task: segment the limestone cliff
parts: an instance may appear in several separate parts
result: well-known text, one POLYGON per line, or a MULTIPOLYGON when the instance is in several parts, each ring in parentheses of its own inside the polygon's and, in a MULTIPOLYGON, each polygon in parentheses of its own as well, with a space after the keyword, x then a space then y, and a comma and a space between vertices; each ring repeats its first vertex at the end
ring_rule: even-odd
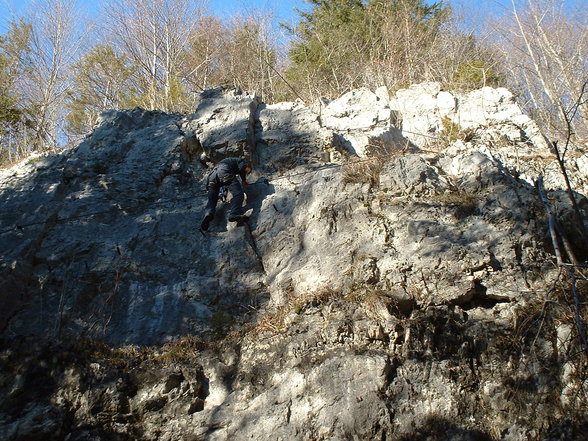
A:
MULTIPOLYGON (((550 202, 580 261, 588 255, 554 156, 533 121, 522 113, 508 90, 486 88, 463 95, 442 91, 437 84, 421 84, 391 95, 385 90, 357 89, 333 101, 307 106, 299 102, 268 105, 236 90, 212 90, 202 93, 193 115, 176 115, 140 110, 106 113, 92 135, 72 150, 0 171, 0 288, 2 329, 0 431, 9 440, 468 440, 581 440, 588 433, 586 359, 580 333, 585 320, 587 287, 584 266, 576 269, 575 297, 568 278, 557 263, 548 230, 549 218, 534 183, 543 175, 550 202), (251 220, 244 227, 226 223, 222 203, 208 233, 197 230, 206 204, 205 182, 210 166, 199 159, 203 152, 214 162, 228 156, 247 156, 255 165, 245 204, 251 220)), ((588 154, 576 149, 566 162, 582 214, 588 212, 588 154)))

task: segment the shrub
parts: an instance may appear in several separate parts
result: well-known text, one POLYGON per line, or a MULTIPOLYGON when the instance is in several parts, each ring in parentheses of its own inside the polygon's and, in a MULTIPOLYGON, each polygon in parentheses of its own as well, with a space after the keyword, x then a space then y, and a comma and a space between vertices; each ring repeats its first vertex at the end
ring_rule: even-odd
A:
POLYGON ((463 62, 458 65, 453 76, 453 82, 456 87, 468 90, 474 90, 486 86, 497 87, 502 83, 503 78, 496 69, 492 68, 485 61, 477 60, 472 60, 474 61, 463 62))
POLYGON ((453 121, 448 117, 444 117, 441 121, 440 139, 445 146, 448 146, 459 140, 466 142, 473 140, 475 136, 475 129, 469 128, 470 129, 465 129, 459 124, 453 121))
POLYGON ((216 311, 210 318, 210 325, 213 331, 216 335, 223 336, 227 334, 234 325, 234 318, 229 314, 223 311, 216 311))
POLYGON ((477 204, 479 197, 476 193, 456 191, 454 192, 444 193, 435 195, 432 197, 432 201, 445 205, 449 205, 455 207, 457 210, 456 216, 460 217, 465 217, 474 213, 477 208, 477 204))

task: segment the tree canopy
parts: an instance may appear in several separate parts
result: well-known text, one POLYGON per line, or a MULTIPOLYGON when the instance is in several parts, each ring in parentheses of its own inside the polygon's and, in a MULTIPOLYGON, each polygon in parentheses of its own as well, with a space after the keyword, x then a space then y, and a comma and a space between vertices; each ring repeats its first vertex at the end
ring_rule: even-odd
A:
POLYGON ((0 161, 8 161, 38 150, 53 149, 74 143, 92 130, 102 110, 138 107, 174 112, 192 112, 199 92, 212 87, 233 87, 257 94, 267 103, 300 98, 310 103, 320 97, 334 98, 354 88, 387 86, 390 92, 422 81, 438 81, 447 89, 469 90, 485 86, 507 85, 523 98, 530 113, 551 128, 561 127, 571 106, 577 103, 570 121, 575 134, 587 134, 585 100, 578 101, 580 90, 588 94, 586 55, 587 41, 586 6, 575 15, 558 7, 553 0, 533 0, 501 18, 485 36, 482 30, 466 31, 447 2, 419 0, 305 0, 309 7, 298 11, 298 21, 287 29, 290 39, 285 43, 277 38, 274 17, 258 10, 225 19, 209 14, 203 4, 190 0, 139 0, 131 4, 120 0, 105 0, 103 15, 94 23, 81 20, 72 1, 44 0, 35 12, 11 23, 8 32, 0 36, 0 161))
MULTIPOLYGON (((301 21, 292 31, 296 40, 289 52, 292 63, 287 75, 294 81, 304 85, 305 80, 311 79, 310 83, 327 85, 323 93, 337 94, 361 85, 373 86, 403 82, 412 82, 424 79, 422 66, 427 60, 425 55, 435 43, 438 33, 448 18, 450 10, 440 2, 428 5, 422 0, 306 0, 313 8, 308 12, 300 11, 301 21)), ((307 95, 312 95, 312 91, 308 90, 307 95)))

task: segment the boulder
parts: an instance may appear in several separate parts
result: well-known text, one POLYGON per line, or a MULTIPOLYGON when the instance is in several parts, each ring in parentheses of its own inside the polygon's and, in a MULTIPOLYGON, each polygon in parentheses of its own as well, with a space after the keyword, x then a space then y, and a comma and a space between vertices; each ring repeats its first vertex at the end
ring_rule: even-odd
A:
POLYGON ((254 116, 260 101, 256 96, 247 94, 239 90, 231 89, 211 89, 200 94, 197 102, 195 111, 187 120, 183 129, 185 132, 196 136, 205 153, 215 162, 227 157, 233 157, 250 156, 254 141, 253 134, 255 121, 254 116))
POLYGON ((323 126, 339 134, 351 154, 361 157, 383 155, 395 150, 404 150, 413 149, 412 145, 393 124, 398 116, 391 110, 388 93, 386 87, 382 87, 373 92, 366 88, 354 90, 327 104, 320 114, 320 121, 323 126))

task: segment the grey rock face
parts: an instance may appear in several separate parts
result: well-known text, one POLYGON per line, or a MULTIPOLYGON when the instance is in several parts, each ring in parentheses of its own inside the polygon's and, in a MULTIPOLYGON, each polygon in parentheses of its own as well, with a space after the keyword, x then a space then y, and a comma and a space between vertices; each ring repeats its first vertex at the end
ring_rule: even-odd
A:
POLYGON ((373 92, 366 88, 355 90, 347 93, 338 99, 327 104, 320 114, 321 123, 326 127, 340 134, 350 152, 361 157, 371 156, 386 153, 391 150, 404 150, 413 149, 412 145, 394 125, 398 118, 397 114, 393 112, 390 106, 390 100, 386 88, 382 87, 373 92))
MULTIPOLYGON (((566 320, 549 297, 561 280, 546 233, 547 217, 531 181, 547 169, 549 195, 566 229, 574 231, 574 219, 548 150, 505 90, 484 90, 459 98, 430 83, 398 92, 392 99, 383 91, 358 90, 328 104, 318 113, 298 102, 267 105, 241 92, 216 90, 203 93, 193 115, 175 115, 137 110, 104 113, 101 126, 74 150, 0 172, 0 286, 2 339, 0 425, 6 439, 93 439, 322 440, 375 439, 508 440, 578 438, 587 421, 578 414, 587 399, 573 321, 566 320), (251 220, 242 226, 227 222, 222 202, 208 232, 197 231, 206 205, 205 181, 210 169, 197 159, 202 151, 215 161, 227 156, 247 156, 254 164, 245 206, 251 220), (192 335, 212 341, 232 331, 240 338, 192 349, 179 361, 156 364, 134 346, 159 345, 192 335), (83 336, 124 347, 127 366, 121 367, 109 356, 78 352, 62 342, 83 336), (438 136, 444 117, 476 131, 476 136, 424 145, 411 131, 438 136), (38 356, 19 342, 24 336, 61 342, 38 356), (48 377, 47 387, 35 387, 34 376, 48 377), (512 145, 492 144, 502 132, 512 145), (379 166, 376 177, 365 165, 379 166), (573 421, 567 425, 560 421, 568 414, 573 421), (518 135, 503 130, 519 126, 518 135), (459 110, 469 109, 467 122, 459 110)), ((587 210, 586 174, 581 154, 569 162, 581 209, 587 210)))
POLYGON ((400 113, 402 130, 410 140, 422 147, 432 145, 436 143, 437 134, 443 130, 442 119, 446 119, 456 124, 459 129, 484 129, 489 137, 495 134, 505 137, 512 145, 527 140, 537 149, 545 150, 547 145, 536 124, 527 116, 522 113, 512 94, 507 89, 486 87, 469 93, 465 95, 455 95, 446 91, 442 91, 439 83, 423 83, 399 90, 394 98, 390 100, 390 108, 400 113))
POLYGON ((187 135, 180 129, 184 123, 182 117, 135 110, 105 116, 101 127, 77 148, 55 159, 51 165, 40 167, 33 181, 39 179, 44 184, 31 184, 25 177, 3 193, 3 206, 10 214, 3 226, 12 227, 2 238, 2 255, 7 274, 3 291, 7 297, 18 293, 14 308, 4 311, 3 327, 19 307, 37 297, 37 308, 26 308, 11 321, 11 332, 50 332, 55 335, 67 328, 97 331, 107 338, 123 342, 151 343, 171 334, 180 335, 202 328, 215 309, 211 305, 225 305, 230 310, 245 298, 260 291, 259 277, 251 276, 261 270, 244 233, 218 221, 214 226, 227 232, 205 237, 197 230, 205 202, 203 180, 207 173, 197 160, 187 161, 182 149, 187 135), (245 271, 238 261, 252 267, 245 271), (19 230, 19 225, 33 224, 19 230))
POLYGON ((271 173, 288 171, 298 166, 308 164, 321 164, 325 162, 324 154, 328 159, 331 153, 336 153, 337 148, 333 132, 322 127, 316 114, 300 103, 294 102, 288 102, 271 105, 263 105, 259 107, 256 119, 254 157, 256 164, 262 173, 271 173))
POLYGON ((248 95, 240 91, 234 90, 213 89, 201 93, 195 111, 185 123, 184 131, 195 135, 204 151, 215 161, 231 156, 244 156, 250 153, 248 148, 251 144, 252 127, 255 123, 253 116, 259 104, 258 99, 254 96, 248 95))

